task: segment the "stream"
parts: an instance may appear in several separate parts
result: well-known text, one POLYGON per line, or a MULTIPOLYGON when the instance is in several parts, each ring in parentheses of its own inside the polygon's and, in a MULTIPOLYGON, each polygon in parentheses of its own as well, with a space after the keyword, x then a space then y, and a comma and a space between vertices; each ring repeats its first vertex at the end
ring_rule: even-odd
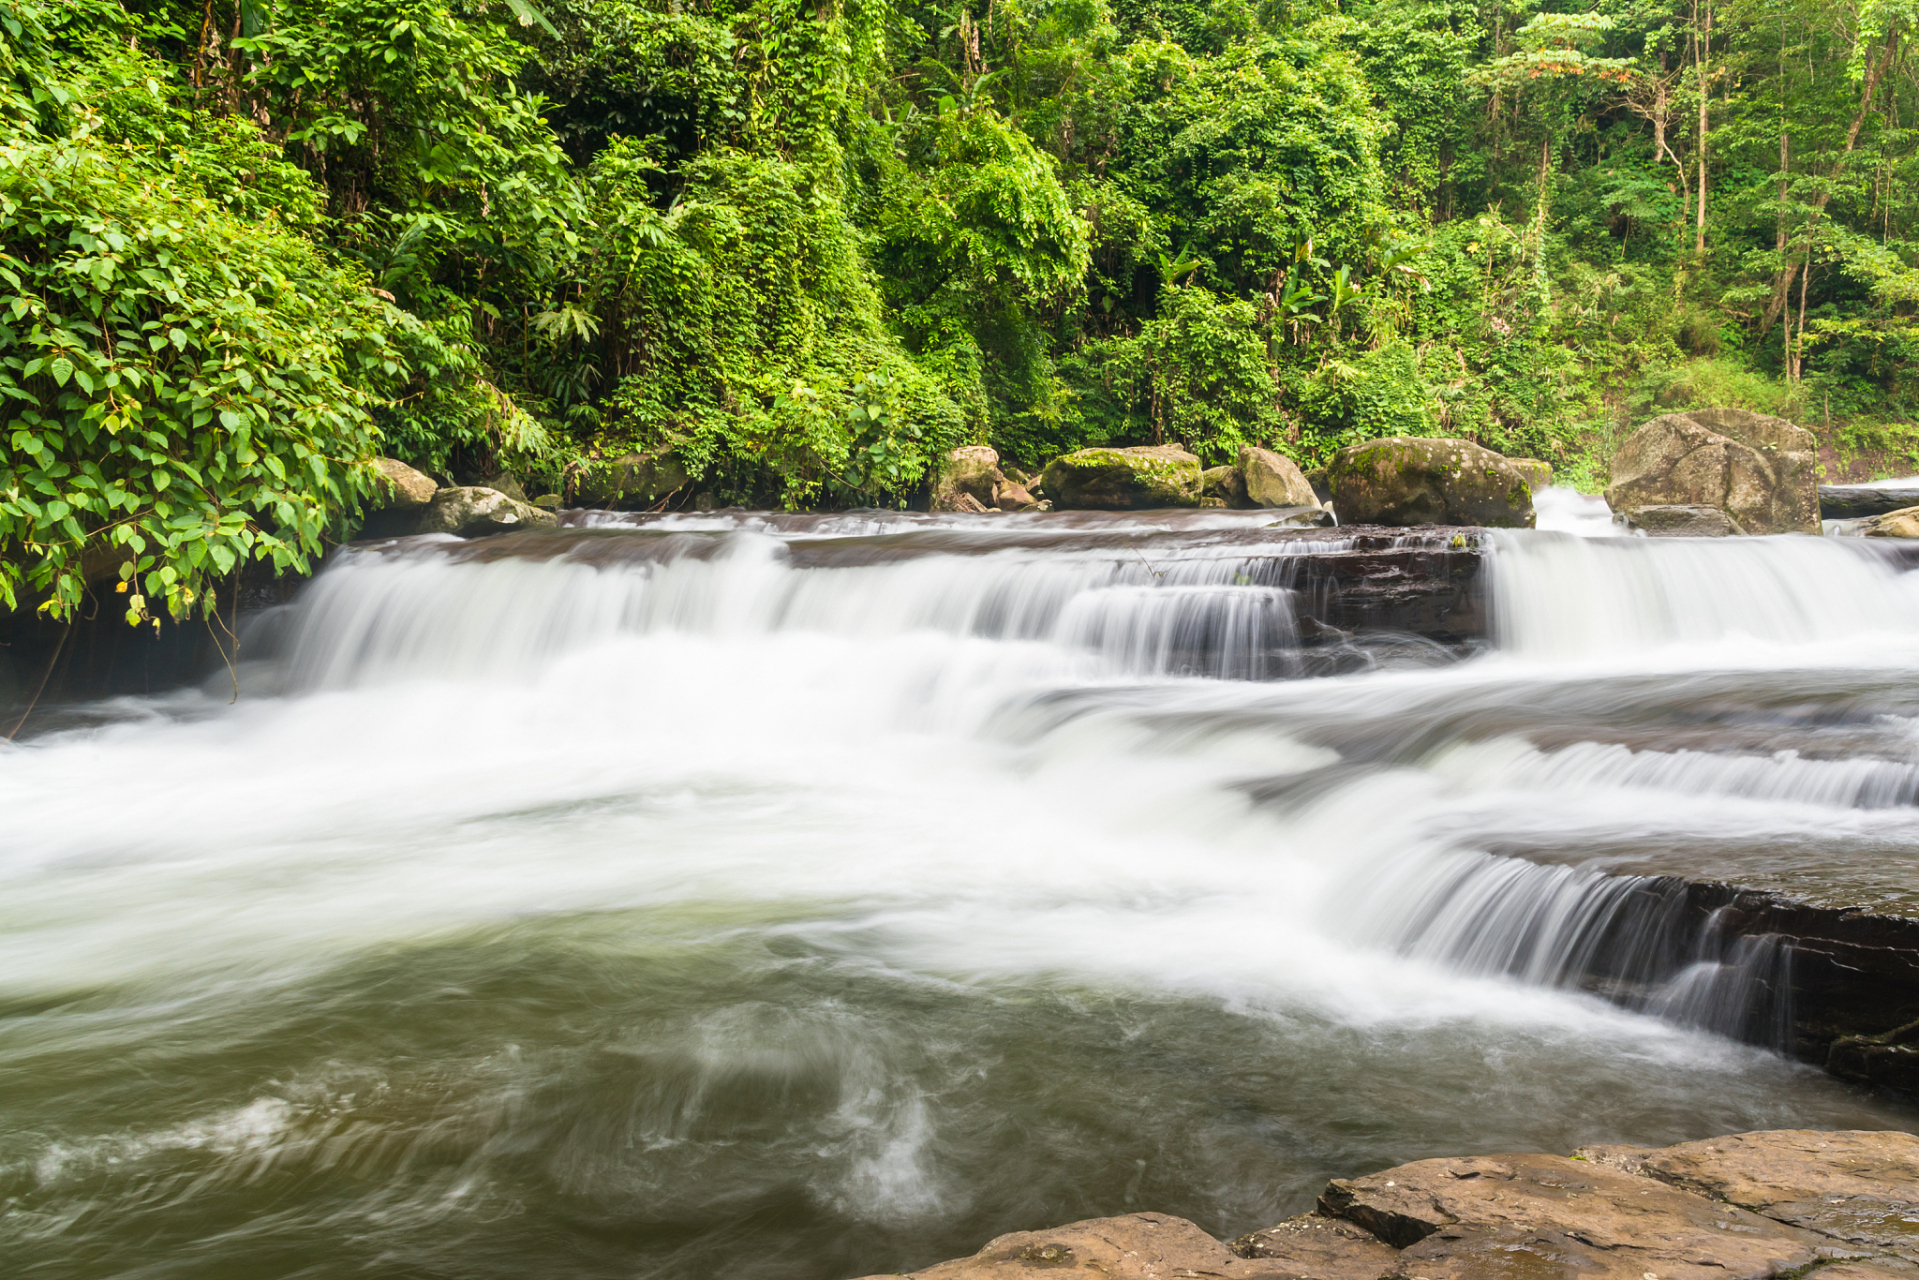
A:
POLYGON ((1713 874, 1919 914, 1919 579, 1862 539, 1617 539, 1586 499, 1550 490, 1539 531, 1494 532, 1484 568, 1492 631, 1476 645, 1364 635, 1331 649, 1302 641, 1295 559, 1331 549, 1270 538, 1259 511, 983 517, 568 514, 566 527, 467 543, 434 537, 346 548, 294 603, 253 620, 237 672, 176 693, 76 707, 0 753, 0 1267, 11 1277, 847 1280, 971 1253, 993 1235, 1144 1208, 1179 1214, 1226 1238, 1306 1209, 1326 1180, 1429 1156, 1675 1141, 1761 1128, 1914 1128, 1919 1112, 1788 1059, 1790 947, 1686 927, 1657 876, 1713 874))

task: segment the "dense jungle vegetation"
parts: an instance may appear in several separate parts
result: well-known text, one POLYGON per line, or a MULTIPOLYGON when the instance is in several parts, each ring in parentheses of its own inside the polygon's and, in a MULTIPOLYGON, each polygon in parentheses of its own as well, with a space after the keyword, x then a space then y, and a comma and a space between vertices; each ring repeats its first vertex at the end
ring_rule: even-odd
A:
POLYGON ((1794 415, 1845 449, 1907 450, 1919 346, 1919 101, 1907 0, 1264 0, 0 0, 0 390, 9 405, 0 473, 0 595, 67 612, 93 576, 120 574, 131 619, 206 605, 210 584, 249 558, 300 568, 344 527, 381 452, 459 481, 513 470, 534 491, 567 491, 635 451, 686 482, 665 501, 841 506, 906 501, 941 449, 983 440, 1027 468, 1082 443, 1180 441, 1214 463, 1254 440, 1313 464, 1346 440, 1394 432, 1459 434, 1595 482, 1619 426, 1658 407, 1730 403, 1794 415))

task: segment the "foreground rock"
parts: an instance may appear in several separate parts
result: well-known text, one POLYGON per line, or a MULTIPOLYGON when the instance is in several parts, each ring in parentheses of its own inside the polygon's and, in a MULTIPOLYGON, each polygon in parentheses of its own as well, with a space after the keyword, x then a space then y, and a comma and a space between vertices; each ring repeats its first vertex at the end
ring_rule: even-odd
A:
POLYGON ((1247 500, 1254 505, 1271 508, 1318 506, 1318 500, 1304 475, 1292 460, 1271 450, 1243 445, 1238 454, 1238 466, 1247 500))
POLYGON ((1175 445, 1084 449, 1055 459, 1045 467, 1041 480, 1042 492, 1060 509, 1103 510, 1137 510, 1198 506, 1201 494, 1201 470, 1198 457, 1175 445))
POLYGON ((1810 432, 1782 419, 1735 409, 1712 409, 1660 416, 1639 427, 1614 453, 1606 499, 1613 511, 1629 518, 1641 508, 1667 506, 1711 506, 1723 511, 1748 534, 1818 533, 1820 513, 1816 482, 1816 440, 1810 432))
POLYGON ((553 512, 509 497, 495 490, 479 487, 456 487, 439 490, 429 505, 421 512, 412 533, 449 533, 467 537, 484 536, 523 528, 556 525, 557 519, 553 512))
POLYGON ((1122 1280, 1200 1276, 1268 1280, 1785 1280, 1815 1268, 1822 1280, 1862 1280, 1919 1274, 1919 1138, 1899 1132, 1822 1132, 1786 1130, 1738 1135, 1664 1148, 1593 1147, 1565 1157, 1537 1153, 1431 1159, 1328 1185, 1315 1211, 1223 1245, 1183 1218, 1141 1213, 998 1237, 975 1255, 911 1273, 920 1280, 982 1280, 1020 1276, 1099 1276, 1122 1280))
POLYGON ((1743 536, 1746 531, 1724 511, 1715 506, 1697 505, 1640 507, 1616 516, 1617 521, 1632 530, 1658 537, 1708 537, 1743 536))
POLYGON ((1502 456, 1465 440, 1397 437, 1365 442, 1342 449, 1327 468, 1335 510, 1341 522, 1395 526, 1454 525, 1514 528, 1534 526, 1535 517, 1528 474, 1502 456))
POLYGON ((1862 519, 1919 505, 1919 486, 1895 488, 1869 485, 1818 485, 1817 492, 1820 516, 1824 519, 1862 519))

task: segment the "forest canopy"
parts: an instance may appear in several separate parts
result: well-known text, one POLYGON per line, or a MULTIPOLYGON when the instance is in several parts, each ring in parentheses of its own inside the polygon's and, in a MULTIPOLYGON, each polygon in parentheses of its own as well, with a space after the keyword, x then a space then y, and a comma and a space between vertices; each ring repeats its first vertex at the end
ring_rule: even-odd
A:
POLYGON ((1656 409, 1729 404, 1795 415, 1842 446, 1909 451, 1919 340, 1912 6, 1902 0, 1260 0, 0 0, 0 392, 9 402, 0 474, 0 606, 35 600, 64 615, 106 573, 132 620, 206 607, 212 583, 251 559, 300 569, 345 530, 383 453, 460 483, 512 472, 534 491, 572 495, 635 454, 678 483, 660 501, 847 507, 909 502, 943 450, 983 442, 1028 470, 1082 444, 1181 442, 1212 464, 1255 442, 1316 465, 1345 442, 1384 434, 1449 434, 1546 461, 1591 484, 1620 426, 1656 409))

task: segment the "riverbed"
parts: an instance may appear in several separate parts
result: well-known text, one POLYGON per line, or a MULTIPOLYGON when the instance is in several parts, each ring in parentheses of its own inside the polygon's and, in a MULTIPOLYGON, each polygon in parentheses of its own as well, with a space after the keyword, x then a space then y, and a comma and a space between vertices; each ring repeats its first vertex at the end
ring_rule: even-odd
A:
POLYGON ((1919 879, 1919 584, 1877 548, 1842 539, 1623 539, 1566 496, 1542 504, 1550 529, 1490 534, 1483 640, 1356 636, 1337 652, 1303 631, 1293 580, 1254 511, 1135 517, 570 516, 568 529, 485 545, 435 537, 348 548, 291 606, 254 620, 238 671, 191 690, 76 709, 0 756, 0 1251, 20 1277, 707 1277, 836 1280, 967 1254, 996 1233, 1149 1208, 1230 1237, 1304 1209, 1325 1180, 1433 1155, 1681 1140, 1757 1128, 1913 1128, 1919 1113, 1789 1058, 1790 956, 1779 948, 1619 927, 1632 875, 1717 875, 1909 913, 1919 879))

